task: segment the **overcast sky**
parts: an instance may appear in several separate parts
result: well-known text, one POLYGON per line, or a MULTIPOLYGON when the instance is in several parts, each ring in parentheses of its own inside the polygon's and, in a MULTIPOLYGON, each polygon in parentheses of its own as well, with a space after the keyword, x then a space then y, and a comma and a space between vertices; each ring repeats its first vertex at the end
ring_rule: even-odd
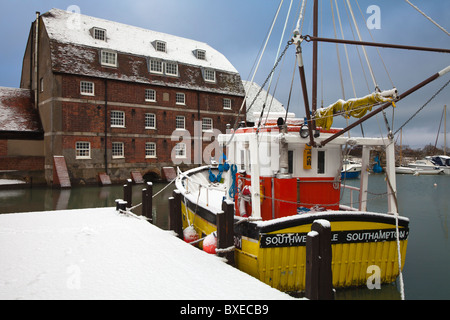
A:
MULTIPOLYGON (((79 11, 84 14, 205 42, 224 54, 241 74, 243 80, 251 79, 253 67, 281 0, 139 0, 117 1, 113 0, 81 1, 49 0, 1 0, 0 8, 3 15, 0 21, 2 49, 0 53, 0 86, 19 87, 23 56, 31 24, 34 20, 36 11, 44 13, 53 8, 79 11)), ((358 0, 350 0, 363 40, 372 41, 366 26, 367 19, 376 28, 370 31, 375 42, 381 42, 444 48, 450 48, 450 38, 403 0, 358 0), (379 8, 379 13, 367 9, 374 5, 379 8)), ((450 54, 384 49, 379 50, 388 72, 384 68, 376 49, 366 47, 377 85, 383 90, 392 89, 390 78, 400 94, 435 73, 450 65, 450 54)), ((435 141, 444 104, 450 106, 450 84, 403 129, 403 143, 418 148, 435 141)), ((325 106, 343 98, 335 44, 322 44, 319 66, 319 90, 318 101, 325 106)), ((390 127, 395 131, 436 92, 450 79, 450 73, 398 103, 394 114, 391 107, 386 113, 390 127)), ((262 85, 273 65, 291 0, 285 0, 283 4, 267 50, 255 79, 258 84, 262 85)), ((295 48, 291 47, 274 75, 271 93, 278 82, 274 96, 287 107, 295 59, 295 48)), ((347 47, 357 97, 367 95, 374 87, 361 48, 359 50, 361 61, 354 45, 347 47)), ((409 0, 450 32, 450 0, 409 0)), ((298 72, 295 72, 289 110, 302 118, 305 114, 298 72)), ((330 0, 322 0, 320 34, 326 37, 334 37, 330 0)), ((349 69, 345 55, 344 47, 340 44, 339 49, 346 99, 354 97, 349 69)), ((365 136, 386 134, 385 122, 381 113, 364 124, 365 136)), ((353 39, 347 8, 344 0, 337 0, 345 39, 353 39)), ((301 1, 295 0, 292 5, 291 16, 287 24, 287 33, 282 43, 283 49, 291 34, 296 21, 301 1)), ((309 97, 311 97, 311 60, 312 43, 303 43, 303 50, 308 82, 309 97)), ((302 34, 312 34, 312 0, 308 0, 306 7, 302 34)), ((336 118, 334 127, 345 127, 344 118, 336 118)), ((334 9, 338 36, 342 37, 335 6, 334 9)), ((360 135, 362 130, 352 130, 352 135, 360 135)), ((438 146, 443 145, 443 132, 439 139, 438 146)))

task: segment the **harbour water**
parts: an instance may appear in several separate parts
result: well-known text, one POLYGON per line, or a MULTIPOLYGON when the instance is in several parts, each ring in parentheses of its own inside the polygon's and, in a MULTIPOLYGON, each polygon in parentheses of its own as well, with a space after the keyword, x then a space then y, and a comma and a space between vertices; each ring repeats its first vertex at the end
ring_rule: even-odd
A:
MULTIPOLYGON (((448 227, 450 198, 449 194, 450 186, 450 177, 441 175, 435 176, 425 176, 397 175, 398 202, 400 210, 400 214, 410 219, 410 231, 405 265, 403 275, 405 298, 409 300, 420 299, 450 299, 450 273, 447 269, 450 265, 450 249, 448 227)), ((98 187, 92 186, 74 187, 64 190, 45 188, 15 189, 0 190, 0 213, 6 213, 85 208, 106 207, 114 206, 115 199, 123 198, 123 189, 122 185, 98 187)), ((337 290, 336 299, 400 299, 399 284, 397 280, 397 283, 382 286, 378 289, 361 288, 337 290)), ((386 191, 385 175, 381 174, 371 174, 369 181, 368 209, 372 211, 386 212, 384 197, 386 191)), ((153 199, 153 213, 155 225, 163 229, 168 229, 168 199, 171 195, 174 187, 172 185, 153 199)), ((133 201, 139 204, 143 185, 134 185, 133 190, 133 201)), ((154 194, 165 187, 166 183, 155 183, 153 186, 154 194)), ((360 180, 347 180, 348 185, 358 186, 360 180)), ((342 196, 346 202, 350 199, 348 191, 342 196)), ((140 207, 134 211, 140 214, 140 207)))

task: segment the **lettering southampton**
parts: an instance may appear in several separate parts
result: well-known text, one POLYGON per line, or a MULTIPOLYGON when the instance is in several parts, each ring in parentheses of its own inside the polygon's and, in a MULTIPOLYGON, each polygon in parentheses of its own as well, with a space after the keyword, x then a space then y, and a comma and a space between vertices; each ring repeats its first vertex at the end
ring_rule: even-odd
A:
MULTIPOLYGON (((361 243, 368 242, 391 241, 396 241, 396 229, 378 229, 376 230, 343 231, 332 232, 331 239, 332 244, 341 243, 361 243)), ((300 246, 305 246, 307 233, 290 233, 286 234, 262 234, 260 244, 261 248, 281 247, 300 246)), ((409 233, 409 229, 399 229, 399 236, 400 240, 407 240, 409 233)))

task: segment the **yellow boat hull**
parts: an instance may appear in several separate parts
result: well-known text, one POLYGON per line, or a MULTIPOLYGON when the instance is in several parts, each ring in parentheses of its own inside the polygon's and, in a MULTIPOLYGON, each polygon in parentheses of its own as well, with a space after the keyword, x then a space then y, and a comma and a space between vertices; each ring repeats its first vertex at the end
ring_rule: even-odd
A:
MULTIPOLYGON (((305 290, 306 235, 311 229, 312 222, 317 219, 325 219, 330 221, 332 234, 332 264, 333 284, 334 288, 340 288, 366 285, 373 275, 379 278, 380 283, 393 283, 399 274, 399 263, 395 227, 395 217, 387 214, 357 213, 334 211, 321 213, 299 215, 286 219, 280 219, 267 223, 244 222, 235 226, 235 263, 237 268, 249 274, 271 286, 285 292, 300 291, 305 290)), ((186 205, 182 202, 183 229, 192 223, 201 238, 217 230, 214 218, 215 214, 204 208, 197 208, 192 205, 186 205)), ((406 253, 409 221, 405 218, 399 217, 399 227, 401 260, 403 269, 406 253)))

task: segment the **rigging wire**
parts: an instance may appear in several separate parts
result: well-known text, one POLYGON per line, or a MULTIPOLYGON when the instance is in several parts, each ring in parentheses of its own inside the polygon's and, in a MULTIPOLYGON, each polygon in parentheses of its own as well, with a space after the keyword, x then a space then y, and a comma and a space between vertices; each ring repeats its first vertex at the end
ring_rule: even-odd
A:
MULTIPOLYGON (((264 45, 258 61, 252 77, 250 83, 249 91, 251 87, 252 87, 255 76, 259 68, 260 63, 267 47, 267 45, 269 40, 279 13, 284 0, 281 0, 269 31, 264 45)), ((233 128, 234 128, 232 137, 230 139, 226 145, 228 145, 231 141, 237 128, 239 117, 241 116, 242 112, 243 109, 246 104, 246 96, 243 100, 234 124, 233 128)), ((248 113, 249 110, 253 104, 257 97, 261 91, 262 90, 260 90, 253 101, 251 106, 248 108, 244 114, 248 113)), ((272 72, 273 74, 273 68, 272 70, 271 74, 272 72)), ((286 48, 285 51, 287 50, 286 48)))
MULTIPOLYGON (((373 70, 371 65, 366 51, 365 46, 361 46, 367 63, 372 79, 374 85, 376 90, 378 89, 377 81, 376 81, 373 70)), ((353 22, 355 26, 356 31, 360 42, 362 39, 359 28, 356 22, 352 8, 349 0, 346 0, 353 22)))
POLYGON ((430 17, 428 16, 423 12, 416 6, 409 1, 410 0, 404 0, 416 10, 420 13, 431 22, 434 24, 445 33, 449 36, 450 36, 450 34, 446 29, 441 26, 430 17))

